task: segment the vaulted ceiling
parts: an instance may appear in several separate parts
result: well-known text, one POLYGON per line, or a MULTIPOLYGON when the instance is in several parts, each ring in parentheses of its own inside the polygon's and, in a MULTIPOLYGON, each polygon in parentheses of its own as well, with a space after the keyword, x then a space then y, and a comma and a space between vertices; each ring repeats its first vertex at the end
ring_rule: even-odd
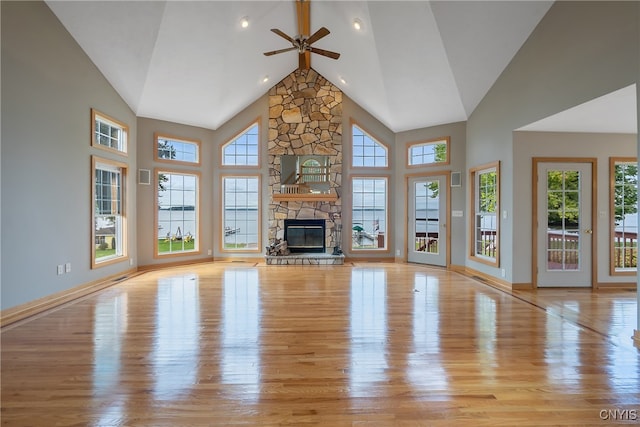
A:
MULTIPOLYGON (((274 1, 55 1, 47 2, 54 13, 108 80, 138 116, 216 129, 264 94, 273 85, 297 68, 298 56, 296 51, 265 57, 262 52, 289 47, 288 42, 269 30, 275 27, 292 36, 297 34, 296 6, 294 0, 274 1), (247 18, 248 28, 241 28, 241 18, 247 18)), ((310 66, 340 88, 344 93, 395 132, 466 120, 550 7, 552 1, 333 1, 313 0, 310 5, 311 33, 323 26, 332 32, 315 43, 315 47, 342 53, 337 61, 312 53, 310 66), (354 19, 361 21, 361 31, 354 30, 354 19)))

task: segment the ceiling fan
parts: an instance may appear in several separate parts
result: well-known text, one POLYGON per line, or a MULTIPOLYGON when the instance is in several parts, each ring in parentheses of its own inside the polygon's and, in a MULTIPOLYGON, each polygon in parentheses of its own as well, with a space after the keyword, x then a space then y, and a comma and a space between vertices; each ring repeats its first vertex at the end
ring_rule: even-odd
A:
POLYGON ((330 32, 327 28, 322 27, 308 37, 310 24, 309 7, 309 1, 301 0, 296 0, 297 7, 298 27, 298 35, 291 37, 279 29, 271 29, 271 31, 290 42, 292 47, 266 52, 264 52, 264 56, 269 56, 290 51, 297 50, 299 54, 299 69, 310 69, 310 57, 309 53, 314 53, 334 59, 338 59, 341 54, 311 46, 315 42, 328 35, 330 32))

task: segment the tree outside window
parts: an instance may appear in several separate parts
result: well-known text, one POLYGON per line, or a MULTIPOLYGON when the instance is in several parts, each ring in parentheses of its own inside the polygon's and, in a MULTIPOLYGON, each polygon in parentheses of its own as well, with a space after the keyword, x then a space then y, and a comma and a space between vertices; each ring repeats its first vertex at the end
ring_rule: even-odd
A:
POLYGON ((610 158, 610 181, 612 185, 612 191, 610 191, 610 199, 612 217, 610 247, 611 245, 611 274, 636 274, 637 270, 638 246, 638 218, 637 214, 638 192, 637 188, 638 180, 637 158, 610 158))

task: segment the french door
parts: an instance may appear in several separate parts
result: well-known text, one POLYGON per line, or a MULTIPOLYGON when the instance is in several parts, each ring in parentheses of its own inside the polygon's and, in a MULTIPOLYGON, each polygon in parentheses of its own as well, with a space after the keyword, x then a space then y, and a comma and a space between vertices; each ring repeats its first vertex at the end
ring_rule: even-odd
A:
POLYGON ((592 164, 576 162, 563 163, 549 162, 538 162, 537 167, 537 215, 536 249, 537 259, 536 278, 538 287, 592 287, 592 251, 593 239, 592 216, 592 164))
POLYGON ((413 177, 408 180, 408 236, 407 261, 412 262, 442 266, 447 266, 447 234, 446 230, 448 185, 446 175, 423 177, 413 177))

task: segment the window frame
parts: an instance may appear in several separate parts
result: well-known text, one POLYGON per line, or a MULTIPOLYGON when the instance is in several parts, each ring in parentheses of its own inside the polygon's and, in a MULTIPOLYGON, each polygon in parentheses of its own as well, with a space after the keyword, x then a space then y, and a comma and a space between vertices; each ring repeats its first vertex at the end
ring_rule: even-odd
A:
POLYGON ((220 214, 218 228, 220 232, 219 247, 221 253, 262 253, 262 179, 261 174, 222 174, 220 177, 220 195, 221 193, 220 214), (246 249, 248 248, 237 248, 233 249, 229 248, 225 248, 225 213, 226 179, 231 178, 235 179, 240 178, 247 178, 256 179, 258 191, 257 198, 257 241, 256 248, 246 249))
POLYGON ((158 167, 154 169, 154 194, 155 198, 154 211, 154 228, 153 235, 154 259, 163 259, 173 257, 192 256, 202 254, 202 246, 200 242, 202 238, 200 219, 201 201, 201 173, 198 171, 158 167), (177 175, 188 175, 196 177, 195 205, 194 209, 195 215, 196 229, 194 249, 171 252, 160 252, 158 245, 160 239, 158 233, 160 223, 159 216, 159 175, 162 173, 177 175))
MULTIPOLYGON (((609 215, 610 221, 609 228, 610 232, 609 237, 609 255, 610 276, 635 276, 638 272, 637 265, 634 269, 633 267, 622 270, 617 270, 615 263, 615 251, 616 223, 615 218, 616 212, 615 199, 616 177, 615 169, 617 164, 631 164, 638 165, 638 161, 637 157, 609 157, 609 182, 610 186, 609 193, 609 215)), ((636 265, 638 261, 638 247, 636 247, 636 265)), ((636 245, 638 244, 637 235, 636 237, 636 245)), ((635 205, 637 207, 637 201, 635 205)))
POLYGON ((91 160, 91 227, 91 269, 102 267, 125 261, 128 257, 129 250, 128 243, 127 189, 128 165, 123 162, 92 155, 91 160), (97 170, 107 170, 110 169, 118 169, 120 176, 120 216, 121 229, 115 231, 115 237, 121 244, 121 253, 107 257, 103 260, 96 260, 96 233, 97 209, 96 174, 97 170), (107 166, 100 169, 99 165, 107 166))
POLYGON ((129 127, 125 123, 107 115, 95 109, 91 108, 91 139, 90 137, 91 146, 103 150, 123 156, 128 156, 128 143, 129 127), (120 129, 120 135, 119 142, 120 148, 116 149, 99 143, 96 137, 96 121, 99 120, 109 125, 120 129))
POLYGON ((159 132, 155 132, 154 135, 154 160, 161 163, 174 164, 190 166, 201 166, 201 140, 196 139, 180 137, 159 132), (161 139, 183 143, 194 145, 196 149, 196 161, 192 162, 190 161, 170 159, 160 157, 158 144, 161 139))
POLYGON ((366 169, 385 170, 391 169, 391 151, 388 145, 381 141, 381 139, 375 136, 364 127, 352 119, 350 125, 351 126, 350 133, 351 145, 350 149, 351 155, 351 163, 350 161, 351 168, 358 170, 366 169), (353 136, 354 127, 358 128, 360 132, 383 148, 385 152, 385 158, 386 164, 383 166, 379 166, 355 165, 355 161, 356 157, 369 158, 364 156, 356 156, 355 153, 354 134, 353 136))
POLYGON ((261 134, 262 126, 260 117, 259 117, 241 131, 220 146, 220 167, 227 169, 260 169, 262 161, 261 134), (247 133, 253 126, 257 126, 257 163, 253 165, 225 164, 225 149, 247 133))
POLYGON ((351 237, 351 241, 348 247, 351 252, 360 254, 363 253, 377 254, 382 253, 390 253, 391 249, 390 242, 391 235, 389 225, 390 212, 389 201, 389 193, 390 189, 389 185, 391 180, 389 175, 355 175, 350 177, 351 202, 350 211, 350 224, 351 232, 353 232, 353 227, 358 223, 354 222, 354 194, 354 180, 384 180, 385 184, 385 205, 384 222, 385 226, 383 231, 384 235, 384 247, 380 248, 355 248, 353 245, 353 240, 351 237))
POLYGON ((500 161, 496 161, 474 167, 469 169, 470 195, 469 251, 469 259, 488 265, 496 267, 500 266, 500 206, 500 161), (483 255, 477 253, 476 242, 476 216, 479 212, 478 205, 479 201, 478 186, 479 177, 484 173, 489 173, 496 172, 495 195, 495 212, 496 222, 495 237, 494 241, 498 243, 495 249, 495 258, 483 255))
POLYGON ((445 136, 447 137, 442 137, 430 139, 422 141, 414 142, 410 142, 406 144, 406 161, 405 163, 407 168, 414 168, 433 167, 450 165, 451 161, 450 157, 451 153, 450 146, 450 136, 445 136), (411 152, 413 148, 421 146, 432 145, 439 145, 439 143, 444 143, 446 146, 446 161, 441 161, 429 163, 422 163, 412 164, 411 162, 412 156, 411 152))

